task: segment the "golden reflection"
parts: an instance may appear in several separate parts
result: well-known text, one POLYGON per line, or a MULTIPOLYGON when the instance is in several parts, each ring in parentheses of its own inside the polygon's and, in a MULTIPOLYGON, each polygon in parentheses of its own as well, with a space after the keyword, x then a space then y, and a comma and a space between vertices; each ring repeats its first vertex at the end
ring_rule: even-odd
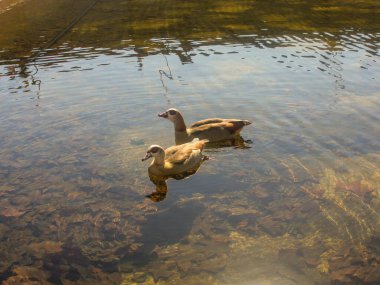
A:
POLYGON ((207 143, 206 148, 207 149, 211 149, 227 147, 231 147, 239 149, 244 149, 251 148, 250 144, 254 143, 250 140, 244 140, 244 138, 242 136, 238 135, 232 139, 228 139, 214 142, 211 142, 207 143))
POLYGON ((168 191, 167 182, 166 184, 166 179, 160 179, 157 181, 156 182, 151 179, 151 180, 155 185, 156 186, 156 190, 150 194, 149 194, 145 196, 155 202, 159 202, 165 199, 168 191))
MULTIPOLYGON (((256 38, 248 40, 255 46, 261 38, 265 46, 267 38, 280 38, 284 36, 311 37, 318 38, 323 41, 328 40, 322 33, 333 33, 337 41, 346 41, 345 36, 351 31, 346 31, 347 27, 353 32, 357 30, 377 31, 379 28, 377 0, 357 1, 352 0, 340 1, 332 1, 316 4, 307 0, 301 1, 290 0, 286 1, 228 1, 224 0, 214 1, 189 1, 182 3, 173 0, 153 1, 126 1, 120 0, 99 2, 82 20, 71 27, 71 22, 91 4, 91 0, 71 1, 59 0, 55 1, 28 1, 0 14, 0 46, 4 52, 0 54, 0 59, 10 59, 24 55, 28 56, 35 50, 43 47, 62 31, 69 27, 70 32, 60 39, 73 47, 84 46, 111 48, 124 48, 128 39, 128 46, 133 46, 137 49, 155 47, 157 38, 175 39, 181 45, 190 45, 190 50, 197 46, 196 41, 205 41, 211 44, 219 37, 231 42, 239 41, 236 36, 256 33, 256 38), (70 17, 67 16, 67 11, 78 11, 70 17)), ((165 46, 159 49, 187 55, 186 50, 180 51, 177 46, 165 46)))
POLYGON ((165 199, 168 191, 167 180, 171 178, 178 180, 186 179, 187 178, 193 175, 197 172, 201 165, 208 157, 204 156, 202 160, 195 166, 191 169, 177 174, 162 176, 153 175, 151 174, 149 175, 150 179, 155 186, 156 187, 155 191, 150 194, 149 193, 146 197, 150 199, 155 202, 159 202, 165 199))

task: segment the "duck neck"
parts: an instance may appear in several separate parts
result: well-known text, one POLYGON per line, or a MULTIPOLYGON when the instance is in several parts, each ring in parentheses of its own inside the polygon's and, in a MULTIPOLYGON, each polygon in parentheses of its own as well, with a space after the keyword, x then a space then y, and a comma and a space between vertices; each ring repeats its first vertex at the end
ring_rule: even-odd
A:
POLYGON ((176 145, 177 145, 189 142, 191 141, 191 138, 187 132, 188 131, 183 131, 181 132, 175 131, 175 141, 176 145))
POLYGON ((160 155, 156 156, 155 157, 153 163, 153 164, 157 165, 162 166, 165 164, 165 154, 160 155))
POLYGON ((185 132, 186 130, 186 125, 182 116, 180 114, 174 122, 175 131, 178 132, 185 132))

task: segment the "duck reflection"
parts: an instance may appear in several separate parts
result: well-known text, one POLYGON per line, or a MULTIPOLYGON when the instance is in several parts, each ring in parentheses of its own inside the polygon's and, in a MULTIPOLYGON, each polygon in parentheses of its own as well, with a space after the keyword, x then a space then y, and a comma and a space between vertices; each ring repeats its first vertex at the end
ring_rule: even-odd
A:
POLYGON ((165 199, 168 191, 167 182, 166 184, 166 179, 161 179, 157 181, 153 181, 151 178, 151 180, 155 185, 156 186, 156 190, 150 194, 149 194, 145 196, 155 202, 159 202, 165 199))
POLYGON ((158 202, 164 200, 168 191, 168 187, 166 181, 170 178, 177 179, 175 180, 180 180, 185 179, 191 176, 197 172, 203 162, 209 158, 207 156, 203 156, 202 160, 192 169, 179 174, 164 176, 160 176, 150 175, 150 179, 155 186, 156 190, 150 194, 146 196, 148 198, 155 202, 158 202))
POLYGON ((232 147, 236 149, 246 149, 251 148, 250 144, 254 143, 253 142, 252 140, 245 140, 242 136, 238 135, 231 139, 227 139, 218 141, 212 142, 207 143, 206 148, 209 149, 214 149, 228 147, 232 147))
POLYGON ((201 140, 196 138, 191 142, 174 146, 164 149, 158 145, 151 145, 148 149, 146 155, 142 160, 143 161, 153 157, 153 161, 148 168, 148 172, 150 179, 156 186, 156 191, 147 196, 147 197, 156 202, 161 201, 165 198, 168 190, 166 180, 172 178, 179 180, 187 178, 197 172, 203 162, 209 158, 201 153, 207 142, 209 141, 205 139, 201 140))

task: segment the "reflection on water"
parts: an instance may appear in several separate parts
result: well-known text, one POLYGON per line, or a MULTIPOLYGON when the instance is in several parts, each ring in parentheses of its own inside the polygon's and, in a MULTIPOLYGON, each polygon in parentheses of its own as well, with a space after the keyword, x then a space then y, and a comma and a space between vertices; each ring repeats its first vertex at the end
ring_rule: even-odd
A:
POLYGON ((155 202, 159 202, 165 199, 168 191, 167 180, 171 178, 178 180, 180 180, 188 178, 192 175, 194 175, 198 170, 200 166, 199 164, 196 169, 179 174, 167 176, 158 176, 150 175, 150 179, 151 181, 155 186, 155 191, 145 196, 155 202))
POLYGON ((166 197, 168 190, 167 182, 166 181, 171 178, 178 180, 180 180, 188 178, 196 173, 205 159, 207 159, 206 157, 203 161, 194 168, 190 170, 182 172, 182 173, 163 176, 149 175, 149 177, 151 181, 155 186, 155 191, 148 195, 145 196, 150 199, 155 202, 159 202, 166 198, 166 197))
POLYGON ((156 182, 153 182, 156 188, 155 187, 155 191, 145 196, 155 202, 159 202, 165 199, 168 191, 166 180, 160 180, 156 182))
POLYGON ((217 1, 117 1, 92 1, 30 0, 0 14, 0 144, 0 280, 6 284, 34 283, 53 284, 331 284, 376 284, 380 282, 380 151, 380 99, 378 86, 379 64, 379 5, 377 0, 355 1, 217 1), (145 198, 154 188, 140 159, 153 142, 167 147, 173 144, 173 129, 156 117, 156 113, 173 106, 178 107, 193 121, 211 117, 242 117, 255 122, 254 127, 244 129, 244 139, 253 141, 248 148, 230 147, 208 148, 203 151, 213 159, 189 179, 171 179, 161 184, 151 199, 162 199, 159 204, 145 198), (171 195, 161 195, 166 183, 171 195), (56 44, 48 45, 57 36, 56 44))

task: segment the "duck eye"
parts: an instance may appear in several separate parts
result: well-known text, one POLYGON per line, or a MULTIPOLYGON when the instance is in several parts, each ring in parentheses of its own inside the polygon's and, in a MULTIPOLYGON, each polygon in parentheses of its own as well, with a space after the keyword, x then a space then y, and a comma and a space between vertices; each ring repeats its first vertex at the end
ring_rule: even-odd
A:
POLYGON ((169 113, 171 115, 175 115, 176 113, 176 111, 172 110, 170 110, 169 113))
POLYGON ((150 151, 150 152, 155 153, 159 150, 158 149, 157 147, 153 147, 150 151))

